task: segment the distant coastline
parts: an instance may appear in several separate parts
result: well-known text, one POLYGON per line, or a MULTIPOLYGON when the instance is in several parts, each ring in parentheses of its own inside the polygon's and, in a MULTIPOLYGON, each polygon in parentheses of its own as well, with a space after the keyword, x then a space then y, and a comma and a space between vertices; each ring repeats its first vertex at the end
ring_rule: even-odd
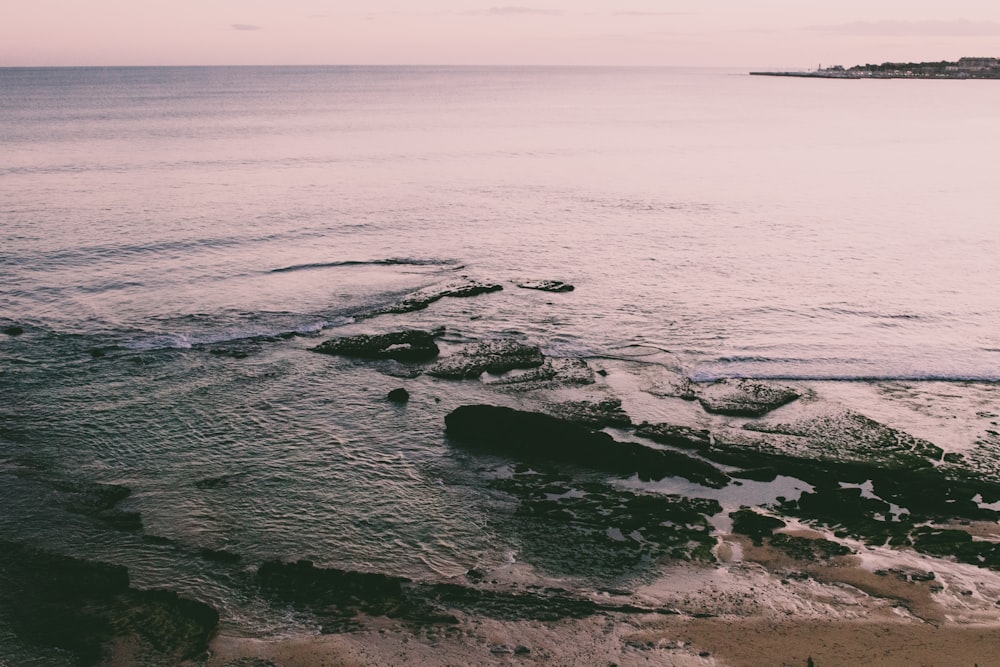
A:
POLYGON ((860 79, 868 78, 887 79, 905 78, 910 79, 1000 79, 1000 59, 992 57, 964 57, 956 61, 943 61, 914 63, 909 62, 856 65, 848 68, 838 65, 826 68, 821 67, 811 71, 751 71, 749 75, 815 78, 860 79))

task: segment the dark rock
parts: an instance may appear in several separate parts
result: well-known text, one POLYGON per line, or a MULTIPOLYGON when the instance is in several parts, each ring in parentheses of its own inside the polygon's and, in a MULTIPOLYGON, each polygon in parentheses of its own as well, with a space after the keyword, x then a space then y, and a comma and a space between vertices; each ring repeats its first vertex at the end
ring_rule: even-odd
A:
POLYGON ((518 645, 514 650, 514 655, 526 655, 530 654, 531 650, 529 647, 522 645, 518 645))
POLYGON ((769 540, 771 546, 778 548, 797 560, 817 561, 839 556, 843 556, 853 553, 849 547, 841 543, 820 538, 813 539, 789 535, 785 533, 776 533, 769 540))
POLYGON ((661 444, 688 449, 705 449, 711 445, 711 438, 709 430, 697 429, 664 423, 652 424, 648 422, 644 422, 636 428, 635 434, 661 444))
POLYGON ((404 388, 396 388, 387 393, 387 400, 397 403, 404 403, 408 401, 410 396, 408 391, 404 388))
POLYGON ((23 327, 16 325, 11 325, 3 328, 2 331, 3 333, 9 336, 16 336, 23 335, 24 331, 23 327))
POLYGON ((556 620, 564 618, 580 618, 607 611, 626 613, 650 613, 658 610, 625 605, 601 604, 575 596, 559 589, 542 592, 507 592, 476 589, 451 583, 425 584, 387 575, 318 568, 308 561, 292 563, 268 561, 258 569, 257 580, 262 594, 271 600, 309 610, 318 616, 325 633, 353 627, 358 622, 354 619, 360 613, 399 619, 420 624, 455 624, 457 620, 450 610, 457 610, 504 620, 556 620))
POLYGON ((257 581, 264 596, 282 603, 322 611, 324 631, 332 631, 348 629, 354 626, 353 618, 359 613, 397 617, 405 615, 403 586, 410 583, 408 579, 375 573, 352 572, 333 568, 327 569, 315 567, 311 561, 301 560, 294 563, 286 563, 279 561, 269 561, 262 564, 257 570, 257 581))
POLYGON ((757 417, 767 413, 800 397, 799 393, 789 387, 779 386, 748 379, 724 379, 700 389, 697 397, 703 408, 708 412, 727 415, 757 417))
POLYGON ((591 430, 572 422, 543 414, 485 405, 460 406, 446 417, 447 433, 460 444, 485 447, 496 452, 528 460, 557 461, 623 474, 637 474, 644 480, 657 480, 669 476, 680 476, 704 485, 719 489, 727 484, 728 477, 709 463, 673 451, 657 450, 632 442, 617 442, 608 434, 591 430))
POLYGON ((733 521, 733 532, 749 536, 755 545, 762 546, 763 538, 771 536, 774 530, 784 527, 786 523, 779 519, 761 514, 750 509, 743 509, 730 513, 730 517, 733 521))
POLYGON ((239 555, 225 550, 218 550, 207 548, 203 548, 198 552, 200 556, 206 560, 219 563, 232 564, 240 562, 241 558, 239 555))
POLYGON ((564 282, 556 280, 538 280, 534 281, 526 281, 517 283, 517 287, 528 289, 539 290, 549 292, 568 292, 574 290, 574 286, 564 282))
POLYGON ((917 551, 938 556, 951 556, 963 562, 1000 571, 1000 543, 974 540, 971 534, 963 530, 938 528, 931 526, 922 526, 915 529, 912 534, 913 546, 917 551))
POLYGON ((443 359, 427 372, 434 377, 458 379, 475 378, 486 372, 498 374, 517 369, 534 368, 542 365, 545 359, 538 347, 524 344, 512 339, 501 339, 477 343, 466 347, 457 353, 443 359))
POLYGON ((465 281, 444 286, 439 286, 418 291, 400 302, 379 312, 387 314, 400 314, 425 309, 431 304, 445 297, 463 298, 503 290, 502 284, 488 283, 467 279, 465 281))
POLYGON ((732 478, 737 479, 748 480, 768 483, 773 481, 777 478, 778 473, 774 468, 768 467, 761 467, 731 472, 729 473, 732 478))
POLYGON ((434 333, 417 330, 406 330, 397 332, 375 335, 360 335, 331 339, 309 350, 311 351, 327 354, 370 359, 393 359, 406 362, 425 361, 438 355, 439 349, 434 340, 434 333))
POLYGON ((106 350, 102 348, 93 348, 88 351, 92 358, 102 358, 106 356, 106 350))
POLYGON ((123 567, 82 560, 35 550, 24 546, 0 542, 0 606, 14 633, 24 644, 66 651, 81 665, 94 665, 105 659, 112 642, 122 641, 129 651, 132 664, 177 664, 204 652, 217 627, 219 615, 207 605, 180 597, 171 592, 155 590, 144 591, 130 588, 127 570, 123 567))

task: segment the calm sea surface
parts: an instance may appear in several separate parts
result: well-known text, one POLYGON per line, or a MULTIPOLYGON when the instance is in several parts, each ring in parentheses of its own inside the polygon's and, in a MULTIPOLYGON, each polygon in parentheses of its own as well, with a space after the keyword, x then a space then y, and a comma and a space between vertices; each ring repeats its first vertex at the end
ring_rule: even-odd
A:
POLYGON ((220 607, 227 622, 256 632, 295 626, 297 620, 266 609, 222 567, 195 555, 202 549, 228 550, 252 563, 275 556, 418 577, 447 576, 517 557, 517 542, 490 524, 494 509, 443 441, 442 416, 461 403, 492 400, 483 387, 413 381, 436 398, 395 410, 379 399, 401 380, 304 351, 318 339, 261 340, 287 332, 328 335, 415 289, 467 275, 508 285, 503 292, 474 299, 447 299, 418 314, 364 320, 370 330, 445 325, 452 341, 514 334, 560 356, 634 356, 668 350, 695 381, 727 377, 868 380, 1000 380, 1000 190, 997 186, 999 84, 989 81, 843 81, 760 78, 720 70, 431 68, 86 68, 0 70, 0 326, 21 326, 24 334, 0 338, 0 537, 127 565, 137 586, 170 586, 220 607), (120 483, 134 489, 125 507, 142 513, 143 535, 97 527, 89 517, 65 508, 67 483, 120 483), (547 278, 575 283, 571 296, 516 290, 514 280, 547 278), (257 347, 244 359, 208 354, 208 347, 244 341, 257 347))

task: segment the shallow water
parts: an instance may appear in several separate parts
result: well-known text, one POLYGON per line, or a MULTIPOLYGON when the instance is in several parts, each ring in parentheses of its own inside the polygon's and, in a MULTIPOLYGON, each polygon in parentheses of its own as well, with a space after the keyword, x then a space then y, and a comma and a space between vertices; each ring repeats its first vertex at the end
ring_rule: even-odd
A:
MULTIPOLYGON (((0 69, 0 267, 0 325, 24 327, 23 335, 0 337, 1 538, 125 564, 139 587, 167 586, 219 606, 227 622, 251 632, 309 623, 256 601, 239 572, 199 557, 199 549, 225 549, 251 564, 270 558, 311 558, 319 564, 435 579, 515 560, 521 538, 493 520, 511 508, 481 483, 493 465, 448 447, 442 417, 458 405, 477 401, 530 407, 532 401, 475 383, 393 378, 367 365, 306 352, 322 335, 445 325, 451 342, 513 334, 551 354, 656 361, 699 381, 732 376, 873 381, 824 384, 819 393, 850 405, 878 397, 875 417, 956 450, 970 446, 989 426, 1000 378, 1000 233, 992 161, 1000 146, 994 124, 1000 89, 988 81, 813 81, 752 77, 716 70, 393 68, 0 69), (143 534, 113 531, 67 509, 57 488, 67 480, 125 484, 134 490, 122 507, 142 513, 143 534), (364 318, 414 290, 465 275, 503 283, 504 291, 469 299, 445 299, 420 312, 364 318), (514 281, 550 277, 576 284, 574 293, 554 294, 517 289, 514 281), (957 379, 983 381, 951 402, 924 398, 921 386, 932 396, 957 379), (384 392, 405 383, 415 398, 404 408, 382 402, 384 392), (218 344, 236 344, 246 358, 209 354, 218 344)), ((640 375, 607 380, 637 421, 684 413, 679 403, 652 398, 640 375)), ((667 479, 655 489, 688 494, 690 483, 667 479)), ((768 499, 774 493, 747 485, 746 494, 768 499)))

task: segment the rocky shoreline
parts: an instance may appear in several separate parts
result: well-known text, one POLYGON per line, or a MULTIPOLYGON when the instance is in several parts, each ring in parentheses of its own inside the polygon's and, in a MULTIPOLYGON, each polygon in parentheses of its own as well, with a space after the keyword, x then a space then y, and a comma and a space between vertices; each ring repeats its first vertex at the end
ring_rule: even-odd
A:
MULTIPOLYGON (((604 358, 570 358, 547 355, 544 342, 502 332, 491 338, 443 342, 447 328, 396 327, 391 324, 444 298, 485 298, 503 288, 496 283, 473 281, 422 290, 366 318, 364 332, 336 336, 303 348, 401 380, 385 400, 401 408, 422 398, 420 382, 462 384, 496 400, 455 406, 440 423, 441 440, 453 451, 478 463, 478 485, 512 510, 495 521, 518 538, 521 558, 536 578, 520 580, 518 566, 470 571, 446 581, 417 581, 377 572, 326 567, 301 559, 244 563, 239 554, 203 549, 202 557, 242 578, 263 602, 314 617, 321 637, 247 638, 222 630, 217 610, 169 592, 133 589, 125 568, 47 553, 20 544, 0 544, 0 574, 7 621, 20 642, 72 657, 76 664, 185 664, 218 667, 268 667, 329 664, 546 664, 565 662, 692 665, 837 664, 834 638, 856 627, 904 642, 879 665, 934 656, 940 645, 981 661, 1000 652, 997 639, 982 628, 1000 621, 1000 443, 996 439, 998 415, 982 409, 983 436, 961 450, 937 444, 820 395, 816 387, 735 378, 696 384, 671 364, 604 358), (734 627, 756 638, 743 647, 731 641, 734 627), (770 651, 766 663, 752 658, 749 647, 770 651), (657 491, 664 479, 685 492, 657 491), (576 588, 559 582, 606 582, 576 588), (9 611, 31 601, 16 617, 9 611)), ((58 482, 52 487, 67 510, 119 531, 144 534, 141 515, 118 506, 130 495, 126 486, 58 482)), ((573 287, 558 281, 526 281, 522 287, 568 295, 573 287)), ((199 493, 229 484, 224 475, 196 481, 199 493)), ((890 650, 859 640, 857 650, 890 650)))

